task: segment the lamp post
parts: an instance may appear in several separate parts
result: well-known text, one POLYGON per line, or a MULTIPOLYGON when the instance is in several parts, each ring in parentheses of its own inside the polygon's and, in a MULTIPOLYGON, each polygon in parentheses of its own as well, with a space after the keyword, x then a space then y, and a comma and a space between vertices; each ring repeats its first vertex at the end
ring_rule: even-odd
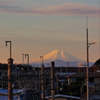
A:
POLYGON ((5 44, 6 42, 6 47, 8 42, 10 43, 10 59, 11 57, 11 53, 12 47, 11 49, 12 45, 11 41, 6 41, 5 44))
POLYGON ((24 52, 22 55, 22 62, 24 65, 24 52))
POLYGON ((11 83, 12 79, 11 71, 12 69, 13 59, 11 57, 11 41, 6 41, 6 47, 8 42, 10 43, 10 58, 8 60, 8 100, 13 100, 13 96, 12 85, 12 81, 11 83))
POLYGON ((42 59, 42 64, 44 64, 44 57, 42 56, 40 56, 40 59, 42 59))
POLYGON ((27 62, 29 66, 29 54, 25 54, 25 59, 27 55, 27 62))

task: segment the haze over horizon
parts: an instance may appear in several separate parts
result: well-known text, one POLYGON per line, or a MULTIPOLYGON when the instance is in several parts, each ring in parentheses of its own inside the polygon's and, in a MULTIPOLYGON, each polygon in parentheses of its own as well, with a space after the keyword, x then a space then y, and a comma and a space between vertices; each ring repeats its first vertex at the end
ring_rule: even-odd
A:
MULTIPOLYGON (((100 0, 71 0, 23 0, 0 0, 0 23, 1 21, 0 28, 0 63, 7 63, 7 59, 9 58, 9 42, 6 48, 5 45, 5 41, 12 41, 12 58, 14 59, 14 63, 22 63, 22 54, 29 54, 30 58, 30 60, 39 58, 41 56, 45 55, 54 50, 59 49, 64 50, 74 56, 84 60, 86 61, 86 15, 88 18, 89 40, 89 42, 93 41, 93 40, 98 42, 97 45, 91 46, 89 49, 89 58, 90 62, 94 62, 100 58, 100 18, 99 14, 100 6, 100 0)), ((27 62, 27 59, 25 59, 25 62, 27 62)))

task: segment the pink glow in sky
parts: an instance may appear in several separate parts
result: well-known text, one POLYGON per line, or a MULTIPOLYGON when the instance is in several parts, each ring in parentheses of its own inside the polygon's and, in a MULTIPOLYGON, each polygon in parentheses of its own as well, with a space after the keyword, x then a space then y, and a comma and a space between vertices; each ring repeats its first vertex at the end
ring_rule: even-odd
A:
POLYGON ((89 53, 90 61, 93 62, 100 58, 100 40, 99 42, 100 36, 100 32, 99 28, 100 26, 99 22, 100 18, 99 13, 99 0, 48 0, 1 0, 0 3, 0 62, 3 63, 7 63, 7 59, 9 58, 9 43, 7 47, 5 47, 5 41, 12 41, 12 58, 14 59, 14 63, 22 63, 22 54, 25 53, 30 55, 30 61, 34 59, 36 59, 51 52, 52 51, 57 49, 64 50, 69 53, 81 59, 86 60, 86 16, 88 16, 89 39, 90 43, 93 40, 98 42, 98 44, 90 47, 89 49, 89 53))

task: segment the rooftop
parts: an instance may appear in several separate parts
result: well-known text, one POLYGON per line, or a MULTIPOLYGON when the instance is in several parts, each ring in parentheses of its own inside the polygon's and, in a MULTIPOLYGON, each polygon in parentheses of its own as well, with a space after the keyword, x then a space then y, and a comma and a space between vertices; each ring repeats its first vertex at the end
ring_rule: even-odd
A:
MULTIPOLYGON (((69 78, 85 78, 86 76, 86 72, 77 72, 79 73, 75 73, 65 77, 69 78)), ((89 77, 98 78, 100 78, 100 72, 89 72, 89 77)))

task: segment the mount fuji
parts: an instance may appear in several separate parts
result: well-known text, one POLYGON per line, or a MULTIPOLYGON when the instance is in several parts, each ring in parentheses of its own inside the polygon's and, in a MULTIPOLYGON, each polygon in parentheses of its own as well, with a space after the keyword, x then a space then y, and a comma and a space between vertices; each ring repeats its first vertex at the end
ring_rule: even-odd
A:
MULTIPOLYGON (((56 68, 57 67, 61 66, 66 67, 75 67, 82 66, 83 68, 84 64, 85 61, 74 56, 70 54, 63 50, 55 50, 53 51, 48 54, 43 56, 43 61, 45 66, 49 66, 52 61, 56 62, 55 63, 56 68)), ((32 60, 31 65, 36 65, 36 63, 39 67, 41 64, 41 59, 40 58, 38 59, 32 60)))

